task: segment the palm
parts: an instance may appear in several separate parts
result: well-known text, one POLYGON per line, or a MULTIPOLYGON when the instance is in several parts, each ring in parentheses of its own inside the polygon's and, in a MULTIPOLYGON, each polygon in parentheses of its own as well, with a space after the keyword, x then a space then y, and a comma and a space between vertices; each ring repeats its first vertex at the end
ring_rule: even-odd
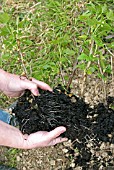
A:
POLYGON ((63 142, 67 140, 68 139, 59 137, 61 133, 63 133, 66 129, 63 127, 58 127, 53 130, 49 132, 45 131, 39 131, 35 133, 29 135, 26 141, 27 142, 26 145, 27 143, 27 148, 33 148, 42 147, 54 145, 58 143, 63 142))

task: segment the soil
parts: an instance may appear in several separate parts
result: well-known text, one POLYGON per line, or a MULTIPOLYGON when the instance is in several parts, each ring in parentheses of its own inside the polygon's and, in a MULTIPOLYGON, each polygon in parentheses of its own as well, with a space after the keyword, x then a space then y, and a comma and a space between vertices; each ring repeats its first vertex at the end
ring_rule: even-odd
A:
POLYGON ((48 91, 44 91, 40 90, 40 96, 36 97, 32 95, 30 91, 27 90, 24 95, 19 98, 16 106, 13 110, 16 116, 19 123, 19 127, 21 131, 25 134, 25 133, 30 134, 40 130, 49 131, 59 126, 64 126, 68 129, 62 136, 68 137, 71 141, 71 145, 64 147, 67 149, 62 151, 67 152, 66 157, 72 157, 72 163, 69 167, 66 166, 65 170, 71 170, 79 167, 83 170, 93 169, 94 170, 103 169, 109 167, 113 167, 114 157, 113 159, 114 139, 114 111, 112 107, 114 104, 114 97, 109 96, 106 100, 106 103, 99 103, 92 107, 81 98, 76 96, 77 95, 72 94, 68 91, 64 90, 64 88, 59 85, 58 87, 53 90, 53 93, 48 91), (108 148, 111 148, 108 146, 112 146, 112 150, 108 148))

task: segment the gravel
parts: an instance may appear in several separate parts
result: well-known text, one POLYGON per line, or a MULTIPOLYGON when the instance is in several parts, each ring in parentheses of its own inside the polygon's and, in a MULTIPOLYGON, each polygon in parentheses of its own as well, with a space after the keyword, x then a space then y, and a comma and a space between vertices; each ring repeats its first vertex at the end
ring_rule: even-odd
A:
MULTIPOLYGON (((72 148, 71 140, 62 144, 59 144, 55 146, 43 148, 34 149, 30 150, 21 150, 18 154, 17 152, 16 161, 16 166, 18 170, 66 170, 70 170, 71 169, 76 170, 80 170, 83 168, 79 166, 75 167, 75 162, 73 162, 73 158, 71 156, 70 158, 69 148, 73 149, 72 148)), ((91 107, 96 104, 100 102, 104 102, 104 94, 102 81, 101 81, 97 78, 94 76, 87 76, 86 86, 84 90, 84 95, 85 101, 91 105, 91 107)), ((101 163, 104 158, 111 159, 112 164, 108 167, 104 169, 105 168, 101 165, 99 166, 99 170, 108 170, 112 168, 114 169, 114 158, 113 160, 114 154, 114 144, 111 144, 103 142, 100 146, 100 150, 97 151, 97 147, 96 149, 96 153, 93 149, 94 154, 99 157, 99 160, 101 160, 101 163), (110 152, 111 154, 108 153, 110 152)), ((73 79, 72 86, 72 93, 78 96, 81 96, 81 87, 83 80, 82 76, 79 75, 77 79, 77 77, 73 79)), ((0 152, 0 162, 8 164, 8 161, 5 155, 5 151, 6 152, 8 148, 4 147, 1 147, 0 152)), ((109 82, 106 86, 107 95, 114 96, 114 82, 109 82)), ((92 150, 92 143, 90 143, 87 147, 91 147, 91 152, 92 150)), ((76 152, 74 156, 78 156, 78 152, 76 152)), ((91 163, 92 165, 92 160, 91 163)))

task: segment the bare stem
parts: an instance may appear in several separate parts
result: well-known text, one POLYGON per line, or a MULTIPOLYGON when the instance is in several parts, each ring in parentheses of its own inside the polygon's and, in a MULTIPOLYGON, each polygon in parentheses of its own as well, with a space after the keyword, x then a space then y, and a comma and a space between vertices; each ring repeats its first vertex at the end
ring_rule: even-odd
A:
POLYGON ((107 50, 111 56, 110 58, 111 62, 111 66, 112 78, 112 82, 114 82, 114 54, 109 50, 107 46, 106 47, 107 50))
POLYGON ((23 57, 20 46, 20 42, 21 41, 17 40, 18 51, 22 65, 23 70, 26 77, 28 78, 28 74, 25 66, 23 57))
MULTIPOLYGON (((90 60, 87 64, 87 65, 84 71, 83 78, 82 86, 81 91, 81 95, 83 98, 85 88, 85 84, 87 77, 87 70, 90 66, 91 65, 91 61, 90 60)), ((92 55, 93 54, 94 40, 91 41, 90 51, 89 55, 92 55)))
POLYGON ((76 60, 75 64, 74 64, 72 73, 68 81, 67 87, 67 91, 68 90, 72 82, 72 80, 75 74, 77 63, 78 65, 78 60, 76 60))
MULTIPOLYGON (((103 78, 102 77, 103 88, 105 99, 104 103, 105 102, 106 105, 107 92, 106 91, 106 84, 103 78)), ((103 76, 103 71, 101 66, 100 57, 99 55, 98 60, 98 64, 99 70, 102 76, 103 76)))
POLYGON ((60 64, 60 75, 63 83, 65 86, 65 81, 62 70, 61 66, 61 62, 60 64))

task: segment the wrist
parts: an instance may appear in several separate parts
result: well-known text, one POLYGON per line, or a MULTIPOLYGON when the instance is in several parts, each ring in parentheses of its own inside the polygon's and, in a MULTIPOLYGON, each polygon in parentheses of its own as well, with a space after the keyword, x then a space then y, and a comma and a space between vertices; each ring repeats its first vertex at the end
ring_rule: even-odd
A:
POLYGON ((20 130, 12 126, 1 121, 0 122, 0 145, 5 146, 16 148, 18 148, 22 149, 26 148, 26 144, 25 146, 26 142, 27 136, 23 135, 20 130))

